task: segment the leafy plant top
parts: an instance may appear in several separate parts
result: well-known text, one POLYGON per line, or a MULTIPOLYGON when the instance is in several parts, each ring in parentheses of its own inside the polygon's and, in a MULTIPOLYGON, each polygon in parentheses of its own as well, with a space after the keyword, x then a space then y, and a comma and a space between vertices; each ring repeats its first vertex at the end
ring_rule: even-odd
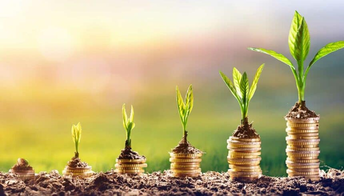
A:
POLYGON ((223 80, 231 92, 238 102, 241 110, 242 119, 242 123, 246 118, 247 121, 249 104, 256 90, 259 79, 264 66, 264 64, 263 64, 258 68, 253 81, 251 87, 249 87, 249 82, 246 71, 242 75, 234 66, 233 71, 233 82, 223 73, 220 70, 220 74, 223 80))
POLYGON ((178 109, 179 114, 183 128, 183 133, 184 137, 187 133, 186 130, 188 119, 189 116, 193 108, 193 92, 192 85, 190 85, 186 93, 185 100, 183 100, 179 89, 177 85, 176 88, 176 97, 178 109))
POLYGON ((309 71, 313 64, 323 57, 327 55, 340 49, 344 48, 344 41, 339 41, 327 44, 319 50, 308 65, 306 69, 304 67, 304 62, 309 52, 310 46, 310 36, 307 24, 305 18, 300 15, 296 10, 293 18, 289 34, 289 38, 288 40, 290 52, 293 57, 296 61, 297 65, 297 70, 293 63, 287 58, 283 55, 274 51, 261 48, 249 48, 250 50, 267 54, 284 63, 289 66, 293 74, 295 79, 298 92, 298 102, 300 107, 304 106, 305 98, 305 93, 306 81, 309 71))
POLYGON ((72 135, 72 139, 75 145, 75 157, 78 158, 79 156, 79 145, 81 137, 82 129, 80 122, 76 125, 72 125, 71 131, 72 135))
POLYGON ((130 116, 128 119, 128 116, 126 112, 125 105, 124 103, 122 107, 123 123, 123 127, 125 128, 126 132, 126 137, 125 148, 131 148, 131 132, 134 128, 135 127, 135 123, 133 122, 134 116, 134 110, 132 105, 131 108, 130 116))

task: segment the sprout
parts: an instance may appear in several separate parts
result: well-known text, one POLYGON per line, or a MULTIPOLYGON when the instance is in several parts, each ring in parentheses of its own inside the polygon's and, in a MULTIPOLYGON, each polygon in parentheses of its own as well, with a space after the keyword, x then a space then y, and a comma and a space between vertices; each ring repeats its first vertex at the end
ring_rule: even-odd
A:
POLYGON ((186 142, 187 137, 187 133, 186 129, 188 120, 188 118, 193 108, 193 93, 192 86, 191 84, 188 88, 187 93, 186 91, 185 102, 183 99, 179 90, 178 86, 176 86, 176 95, 178 110, 183 128, 183 136, 186 142))
POLYGON ((130 116, 128 119, 125 107, 125 104, 123 104, 122 109, 123 121, 123 125, 126 131, 126 137, 125 148, 127 149, 131 149, 131 132, 133 128, 134 130, 135 124, 133 121, 134 115, 134 110, 132 105, 131 107, 131 111, 130 116))
POLYGON ((305 89, 307 76, 310 69, 313 64, 320 59, 325 56, 340 49, 344 48, 344 41, 340 41, 327 44, 327 45, 320 49, 311 61, 305 71, 304 62, 308 54, 310 47, 310 36, 305 18, 300 15, 296 10, 291 26, 289 34, 289 40, 288 40, 290 52, 293 57, 297 62, 297 66, 298 72, 290 60, 283 55, 271 50, 267 50, 262 48, 248 48, 250 50, 267 54, 288 65, 293 73, 298 91, 298 102, 300 107, 305 106, 305 89))
POLYGON ((76 125, 73 125, 71 130, 72 134, 72 138, 75 145, 75 157, 78 158, 79 156, 79 145, 81 137, 81 134, 82 130, 80 122, 76 125))
POLYGON ((220 74, 223 80, 233 95, 237 100, 239 104, 241 111, 242 119, 241 121, 244 126, 248 123, 248 110, 250 101, 252 98, 256 90, 258 81, 259 79, 264 66, 264 64, 262 64, 258 69, 255 75, 254 79, 252 83, 251 88, 249 88, 249 83, 248 78, 246 72, 242 75, 234 66, 233 71, 233 79, 234 85, 231 81, 225 74, 220 71, 220 74))

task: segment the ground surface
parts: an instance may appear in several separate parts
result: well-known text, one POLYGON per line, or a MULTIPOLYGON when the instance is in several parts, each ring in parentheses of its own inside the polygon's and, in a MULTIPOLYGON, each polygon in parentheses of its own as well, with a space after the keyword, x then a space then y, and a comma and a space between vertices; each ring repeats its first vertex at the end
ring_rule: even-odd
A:
POLYGON ((219 195, 242 194, 268 194, 298 195, 305 194, 328 195, 344 195, 344 171, 330 169, 327 173, 322 172, 320 181, 313 183, 301 178, 281 178, 262 176, 256 183, 249 183, 231 182, 227 173, 209 172, 203 173, 201 177, 180 179, 169 177, 170 173, 166 171, 162 173, 158 172, 136 176, 118 175, 112 171, 104 173, 99 173, 86 180, 66 178, 62 177, 55 171, 48 173, 40 172, 33 181, 25 181, 19 180, 11 174, 5 173, 0 173, 0 195, 18 195, 22 193, 32 195, 94 195, 111 195, 115 194, 122 195, 136 195, 140 194, 147 195, 211 195, 215 194, 219 195))

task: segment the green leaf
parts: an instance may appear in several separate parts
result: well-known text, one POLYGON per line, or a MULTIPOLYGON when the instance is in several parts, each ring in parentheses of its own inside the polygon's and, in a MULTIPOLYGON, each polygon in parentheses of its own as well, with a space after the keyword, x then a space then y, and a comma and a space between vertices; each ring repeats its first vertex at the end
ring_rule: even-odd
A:
POLYGON ((233 84, 229 78, 223 73, 220 70, 220 74, 223 80, 229 89, 230 91, 236 99, 240 102, 241 102, 241 101, 238 96, 237 92, 233 84))
POLYGON ((288 40, 290 51, 295 60, 300 64, 305 60, 308 54, 310 46, 310 37, 307 24, 304 18, 296 11, 295 12, 295 13, 291 26, 289 34, 289 40, 288 40))
POLYGON ((125 104, 123 104, 122 109, 123 123, 124 128, 127 130, 128 129, 127 124, 128 124, 127 120, 128 120, 127 114, 125 108, 125 104))
POLYGON ((310 62, 309 67, 310 67, 317 61, 323 57, 327 55, 340 49, 344 48, 344 41, 337 41, 339 42, 335 42, 327 44, 327 45, 320 49, 314 57, 312 61, 310 62))
POLYGON ((134 116, 134 110, 132 104, 131 106, 131 111, 129 121, 132 122, 133 122, 134 116))
POLYGON ((176 90, 177 98, 176 96, 177 100, 177 104, 179 113, 182 119, 183 118, 184 118, 185 105, 183 101, 183 99, 179 90, 178 86, 177 85, 176 90))
POLYGON ((260 52, 266 54, 267 54, 284 63, 288 65, 289 65, 292 70, 295 70, 295 68, 290 60, 283 55, 274 51, 261 48, 247 48, 253 51, 260 52))
POLYGON ((186 96, 186 110, 189 112, 187 113, 191 113, 191 112, 193 108, 193 90, 192 85, 190 85, 187 91, 186 96))
POLYGON ((239 97, 242 97, 240 90, 240 83, 242 76, 242 75, 234 66, 233 71, 233 80, 234 86, 239 97))
POLYGON ((248 99, 247 100, 249 89, 249 83, 248 78, 246 73, 245 71, 241 79, 240 84, 240 89, 242 96, 242 101, 245 105, 246 104, 248 99))
POLYGON ((264 66, 264 64, 263 64, 258 68, 253 81, 250 89, 249 96, 249 100, 251 100, 256 90, 259 79, 264 66))

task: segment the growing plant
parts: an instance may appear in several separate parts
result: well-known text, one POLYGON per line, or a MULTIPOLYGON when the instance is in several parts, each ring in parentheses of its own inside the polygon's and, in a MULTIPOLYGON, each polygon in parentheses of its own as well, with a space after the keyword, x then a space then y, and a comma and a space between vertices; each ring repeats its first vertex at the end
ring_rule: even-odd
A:
POLYGON ((308 65, 306 69, 304 67, 304 62, 308 54, 310 47, 310 36, 305 18, 300 15, 296 10, 293 18, 289 34, 289 40, 288 40, 290 52, 293 57, 297 63, 297 70, 292 62, 287 58, 283 55, 271 50, 267 50, 262 48, 249 48, 250 50, 259 52, 267 54, 288 65, 293 73, 298 91, 298 103, 300 107, 305 107, 305 93, 306 81, 309 71, 313 64, 323 57, 327 55, 340 49, 344 48, 344 41, 340 41, 327 44, 327 45, 320 49, 308 65))
POLYGON ((133 122, 134 116, 134 111, 133 106, 131 106, 131 110, 130 117, 128 118, 125 107, 125 104, 123 104, 122 109, 123 121, 123 125, 126 131, 126 138, 125 145, 125 149, 131 149, 131 132, 134 128, 135 127, 135 123, 133 122))
POLYGON ((193 92, 192 85, 190 85, 186 93, 185 99, 184 101, 179 90, 178 86, 176 86, 176 95, 178 110, 181 121, 183 128, 183 137, 185 142, 187 142, 187 137, 188 133, 186 129, 188 120, 188 118, 193 108, 193 92))
POLYGON ((80 122, 76 125, 73 125, 71 130, 72 134, 72 138, 75 145, 75 157, 78 158, 79 156, 79 145, 81 137, 81 134, 82 130, 80 122))
POLYGON ((240 106, 242 119, 241 120, 241 124, 245 126, 248 126, 248 110, 250 101, 252 98, 256 90, 258 82, 259 79, 264 66, 264 64, 262 64, 258 69, 255 75, 254 79, 252 83, 251 88, 249 86, 249 81, 247 75, 247 73, 241 74, 234 66, 233 71, 233 82, 223 73, 220 70, 220 74, 223 80, 233 95, 237 100, 240 106))

